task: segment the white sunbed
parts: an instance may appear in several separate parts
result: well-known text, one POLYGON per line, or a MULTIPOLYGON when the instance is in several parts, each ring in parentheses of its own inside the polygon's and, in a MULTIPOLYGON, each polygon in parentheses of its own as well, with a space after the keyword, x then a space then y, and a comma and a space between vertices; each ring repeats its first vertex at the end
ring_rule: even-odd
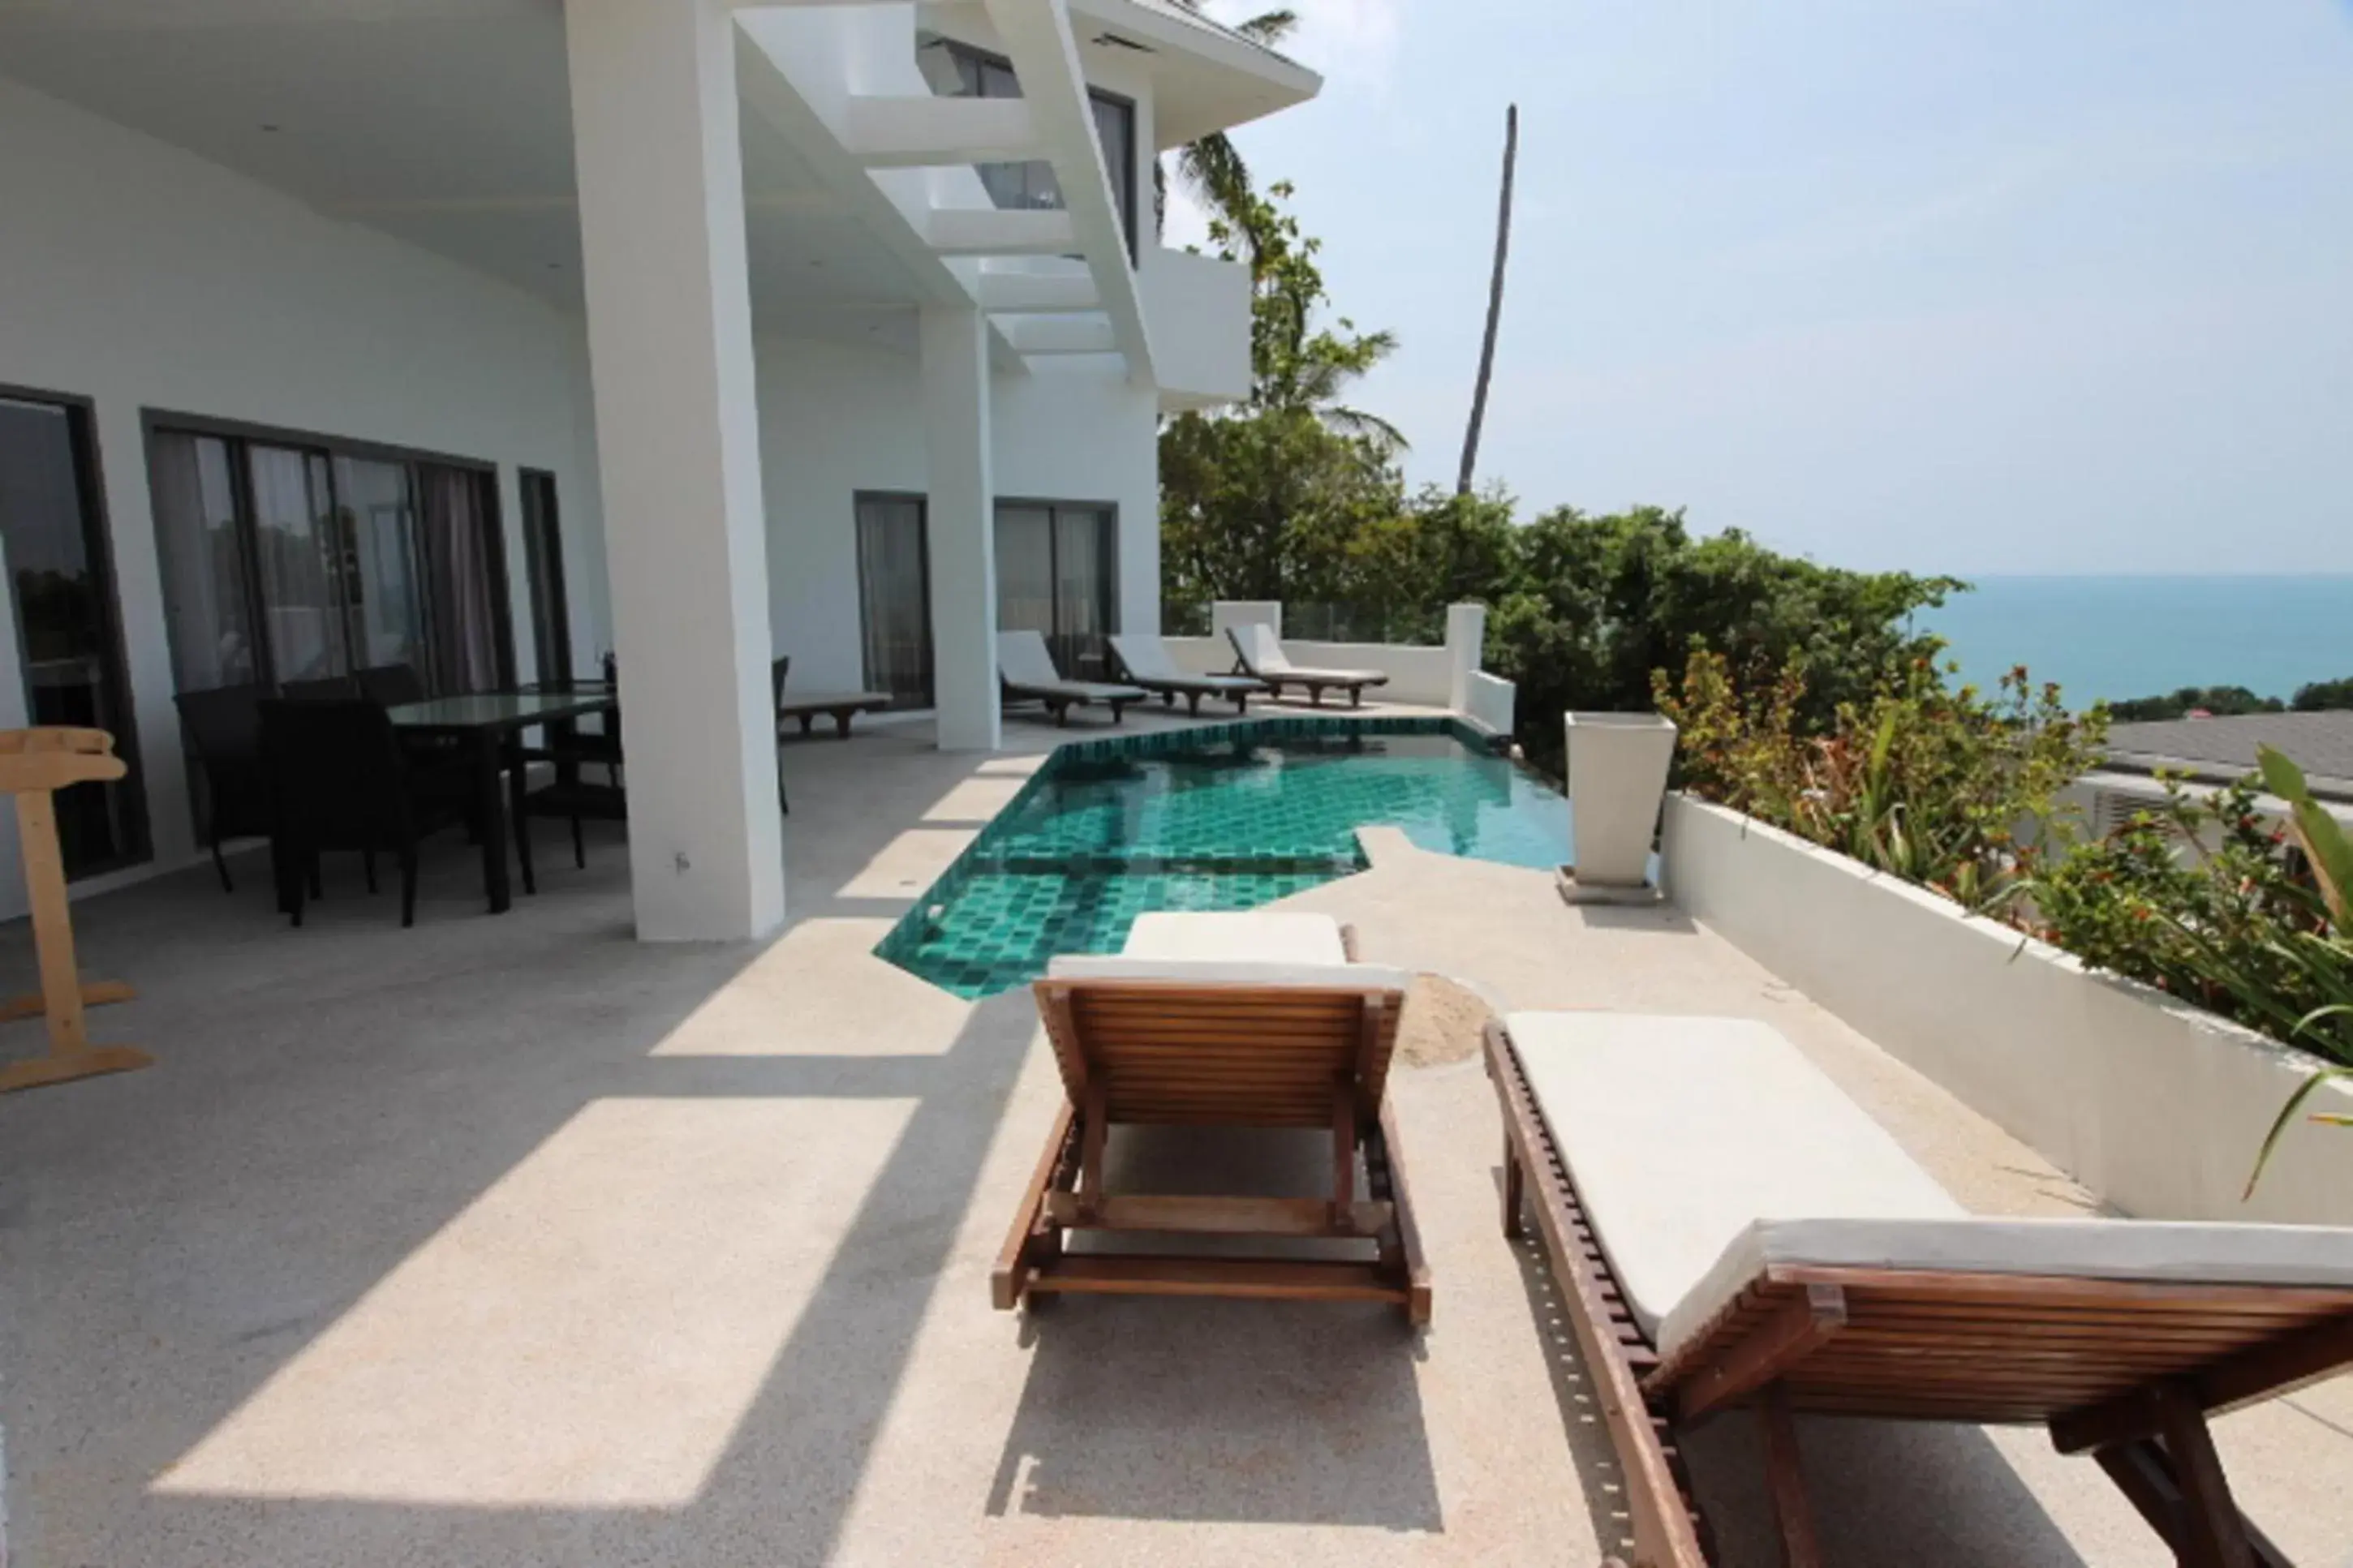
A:
POLYGON ((1120 721, 1124 706, 1146 700, 1147 693, 1134 686, 1066 680, 1055 667, 1042 635, 1034 629, 997 632, 998 668, 1002 688, 1008 697, 1039 700, 1060 724, 1067 724, 1071 708, 1103 703, 1110 708, 1113 724, 1120 721))
POLYGON ((1107 638, 1122 673, 1127 680, 1161 697, 1171 707, 1178 695, 1187 699, 1189 713, 1197 716, 1204 696, 1232 700, 1239 713, 1246 712, 1249 697, 1267 691, 1266 684, 1249 676, 1204 674, 1181 669, 1158 637, 1138 634, 1115 634, 1107 638))
POLYGON ((1487 1055, 1505 1122, 1504 1228, 1537 1219, 1625 1474, 1637 1561, 1664 1568, 1698 1568, 1708 1560, 1671 1431, 1732 1404, 1756 1405, 1765 1423, 1767 1479, 1788 1563, 1820 1561, 1790 1422, 1792 1411, 1964 1423, 2046 1425, 2063 1452, 2092 1454, 2185 1563, 2284 1563, 2231 1500, 2205 1419, 2353 1365, 2353 1229, 2297 1226, 1972 1217, 1803 1055, 1765 1024, 1748 1020, 1523 1012, 1488 1028, 1487 1055))
POLYGON ((1364 689, 1388 684, 1388 674, 1377 670, 1317 668, 1295 665, 1288 657, 1271 626, 1254 622, 1227 627, 1227 637, 1236 654, 1240 672, 1265 684, 1278 698, 1285 686, 1296 686, 1307 691, 1313 704, 1320 706, 1325 689, 1345 689, 1352 706, 1359 705, 1364 689))

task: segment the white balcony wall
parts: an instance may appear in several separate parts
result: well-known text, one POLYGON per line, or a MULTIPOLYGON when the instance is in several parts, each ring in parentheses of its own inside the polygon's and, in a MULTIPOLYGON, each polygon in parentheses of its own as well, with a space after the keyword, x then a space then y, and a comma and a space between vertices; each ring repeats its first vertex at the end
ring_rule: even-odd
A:
POLYGON ((1169 411, 1205 407, 1243 399, 1250 393, 1250 293, 1248 269, 1240 264, 1156 246, 1145 247, 1138 282, 1154 346, 1161 406, 1169 411))
POLYGON ((519 530, 518 464, 555 473, 570 571, 575 663, 583 667, 604 645, 603 553, 582 323, 547 302, 368 228, 329 219, 283 194, 171 145, 3 79, 0 85, 0 383, 93 398, 106 505, 155 865, 168 868, 194 853, 149 489, 141 411, 166 410, 418 448, 498 463, 518 668, 532 672, 528 589, 519 530))

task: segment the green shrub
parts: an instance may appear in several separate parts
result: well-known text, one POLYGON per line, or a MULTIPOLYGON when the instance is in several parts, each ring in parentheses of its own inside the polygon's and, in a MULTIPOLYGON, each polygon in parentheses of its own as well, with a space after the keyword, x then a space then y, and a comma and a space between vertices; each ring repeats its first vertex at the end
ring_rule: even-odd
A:
POLYGON ((1652 678, 1656 706, 1680 727, 1679 763, 1683 787, 1978 909, 2003 898, 2032 854, 2016 839, 2020 827, 2049 823, 2056 792, 2094 763, 2106 728, 2103 712, 2071 715, 2054 685, 2033 686, 2022 667, 2005 675, 1991 699, 1967 686, 1950 690, 1929 656, 1888 668, 1866 700, 1838 703, 1826 731, 1815 734, 1805 720, 1807 679, 1803 659, 1793 656, 1767 689, 1743 695, 1724 656, 1703 647, 1690 654, 1679 688, 1662 669, 1652 678))

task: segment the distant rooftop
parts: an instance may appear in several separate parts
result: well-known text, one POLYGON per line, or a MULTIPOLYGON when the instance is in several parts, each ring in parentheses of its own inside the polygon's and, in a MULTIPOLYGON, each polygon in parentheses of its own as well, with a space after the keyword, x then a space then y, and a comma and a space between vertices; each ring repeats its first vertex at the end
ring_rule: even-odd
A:
POLYGON ((2233 778, 2255 769, 2258 746, 2270 745, 2295 762, 2320 787, 2325 780, 2353 789, 2353 710, 2314 712, 2272 713, 2117 724, 2109 731, 2108 754, 2113 765, 2141 771, 2162 768, 2211 778, 2233 778))

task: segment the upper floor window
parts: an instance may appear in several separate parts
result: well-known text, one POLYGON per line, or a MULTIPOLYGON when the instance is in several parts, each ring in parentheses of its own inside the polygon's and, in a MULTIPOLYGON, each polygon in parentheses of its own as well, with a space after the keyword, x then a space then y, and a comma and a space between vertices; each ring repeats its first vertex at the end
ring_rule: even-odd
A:
MULTIPOLYGON (((1132 260, 1135 257, 1137 216, 1134 104, 1129 100, 1091 87, 1089 96, 1096 131, 1132 260)), ((936 39, 919 52, 925 77, 935 93, 946 96, 1018 98, 1022 96, 1012 65, 1003 58, 945 39, 936 39)), ((1065 204, 1050 163, 1040 161, 974 165, 997 207, 1061 209, 1065 204)))

